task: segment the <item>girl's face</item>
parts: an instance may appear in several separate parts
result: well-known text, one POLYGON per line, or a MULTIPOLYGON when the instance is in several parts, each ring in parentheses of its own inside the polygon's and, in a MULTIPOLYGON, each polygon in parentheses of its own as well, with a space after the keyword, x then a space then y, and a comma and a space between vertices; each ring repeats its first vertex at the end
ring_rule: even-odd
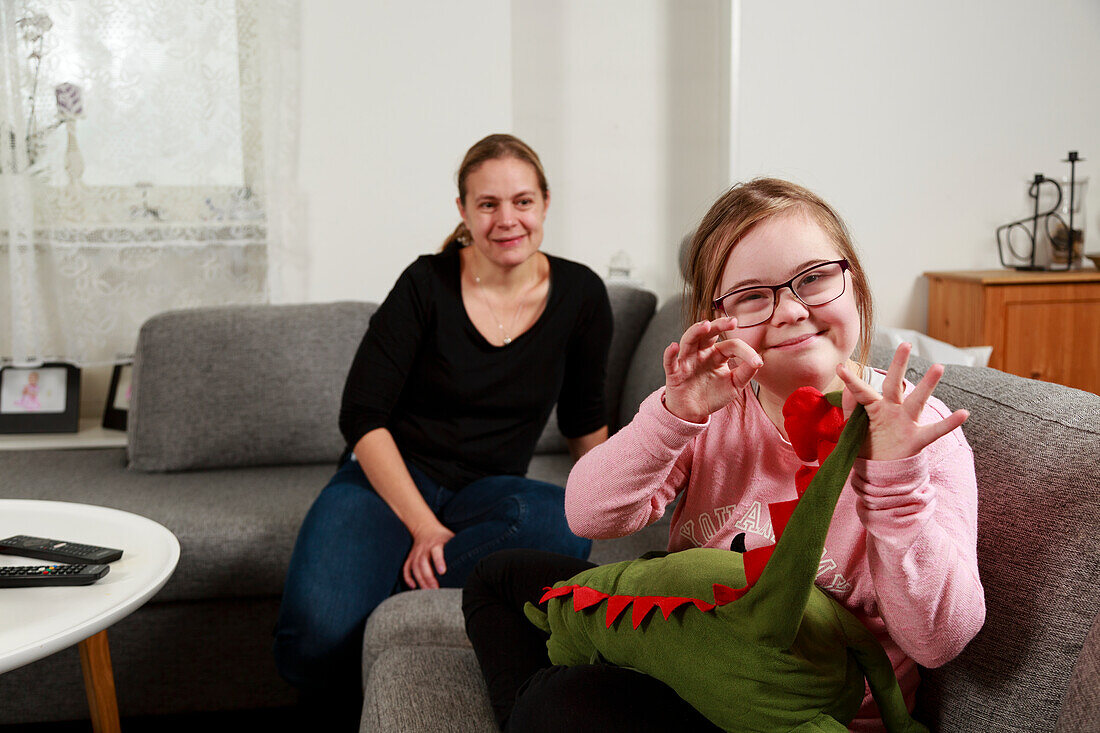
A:
POLYGON ((473 238, 473 245, 481 256, 501 267, 509 268, 523 263, 540 248, 543 236, 543 226, 549 202, 540 189, 536 172, 529 163, 510 157, 487 160, 466 177, 466 199, 457 201, 460 213, 473 238))
MULTIPOLYGON (((727 338, 740 338, 761 356, 763 363, 755 378, 761 387, 783 396, 802 386, 810 385, 824 392, 837 380, 835 368, 850 357, 860 338, 860 322, 850 272, 844 272, 845 291, 838 299, 820 306, 809 307, 800 302, 787 287, 778 293, 774 314, 765 323, 725 333, 727 338)), ((800 211, 770 217, 756 226, 734 247, 725 264, 717 296, 750 285, 772 285, 784 282, 809 267, 844 257, 834 243, 815 221, 800 211)))

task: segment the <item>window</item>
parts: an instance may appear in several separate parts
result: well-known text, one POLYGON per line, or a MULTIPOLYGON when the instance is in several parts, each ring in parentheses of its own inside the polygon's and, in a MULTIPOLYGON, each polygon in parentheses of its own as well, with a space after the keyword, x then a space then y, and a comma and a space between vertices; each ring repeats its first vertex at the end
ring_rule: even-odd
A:
POLYGON ((121 3, 111 0, 0 0, 0 87, 7 105, 0 110, 0 129, 10 143, 0 156, 0 358, 24 364, 47 359, 90 364, 113 362, 131 352, 140 323, 155 313, 175 308, 288 299, 289 261, 300 274, 304 270, 296 191, 298 3, 294 0, 167 0, 121 3))

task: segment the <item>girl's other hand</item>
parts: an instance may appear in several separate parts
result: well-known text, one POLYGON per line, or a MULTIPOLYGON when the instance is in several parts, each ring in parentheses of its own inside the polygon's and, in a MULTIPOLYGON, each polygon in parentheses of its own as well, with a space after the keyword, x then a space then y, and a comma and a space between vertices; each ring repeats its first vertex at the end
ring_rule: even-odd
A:
POLYGON ((445 544, 454 537, 454 533, 438 521, 435 525, 413 532, 413 545, 403 565, 403 579, 410 588, 435 589, 440 587, 435 573, 443 575, 446 571, 443 549, 445 544))
POLYGON ((722 332, 736 329, 736 320, 727 316, 710 321, 701 321, 689 327, 679 342, 670 344, 664 351, 663 363, 666 376, 665 405, 670 412, 683 420, 699 423, 705 422, 709 415, 733 401, 748 384, 763 363, 759 354, 740 339, 720 339, 722 332))
POLYGON ((958 410, 938 422, 923 424, 919 422, 924 407, 944 372, 944 367, 938 364, 931 366, 909 396, 905 397, 903 380, 912 348, 912 344, 904 343, 898 347, 887 373, 881 394, 855 374, 844 364, 838 365, 837 372, 845 385, 844 396, 844 413, 849 414, 857 402, 865 406, 870 421, 868 437, 859 456, 872 460, 895 460, 914 456, 936 440, 962 425, 969 417, 967 410, 958 410))

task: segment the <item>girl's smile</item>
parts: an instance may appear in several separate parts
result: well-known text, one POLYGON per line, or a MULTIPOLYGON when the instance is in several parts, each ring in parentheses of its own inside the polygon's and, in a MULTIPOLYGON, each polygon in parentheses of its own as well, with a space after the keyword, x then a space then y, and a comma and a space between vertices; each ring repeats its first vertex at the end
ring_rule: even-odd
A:
POLYGON ((775 349, 793 350, 811 345, 818 338, 826 332, 818 332, 816 333, 808 333, 788 338, 785 340, 764 348, 765 351, 775 349))

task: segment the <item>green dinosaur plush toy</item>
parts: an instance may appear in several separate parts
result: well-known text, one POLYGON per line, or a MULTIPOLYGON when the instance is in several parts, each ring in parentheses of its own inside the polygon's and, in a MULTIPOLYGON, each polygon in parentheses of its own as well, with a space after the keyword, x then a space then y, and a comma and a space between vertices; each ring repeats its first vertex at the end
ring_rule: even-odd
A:
POLYGON ((803 387, 785 405, 786 428, 797 453, 804 461, 822 457, 820 468, 803 467, 796 480, 801 499, 769 505, 777 544, 742 553, 702 547, 673 553, 653 553, 638 560, 597 567, 557 584, 544 595, 545 611, 529 603, 524 610, 531 621, 551 635, 547 645, 552 664, 581 665, 599 661, 635 669, 663 681, 716 725, 728 731, 845 731, 861 705, 866 677, 888 731, 928 731, 909 716, 888 656, 873 635, 851 613, 814 584, 832 514, 867 431, 868 418, 859 405, 845 425, 840 410, 840 392, 825 395, 803 387))

